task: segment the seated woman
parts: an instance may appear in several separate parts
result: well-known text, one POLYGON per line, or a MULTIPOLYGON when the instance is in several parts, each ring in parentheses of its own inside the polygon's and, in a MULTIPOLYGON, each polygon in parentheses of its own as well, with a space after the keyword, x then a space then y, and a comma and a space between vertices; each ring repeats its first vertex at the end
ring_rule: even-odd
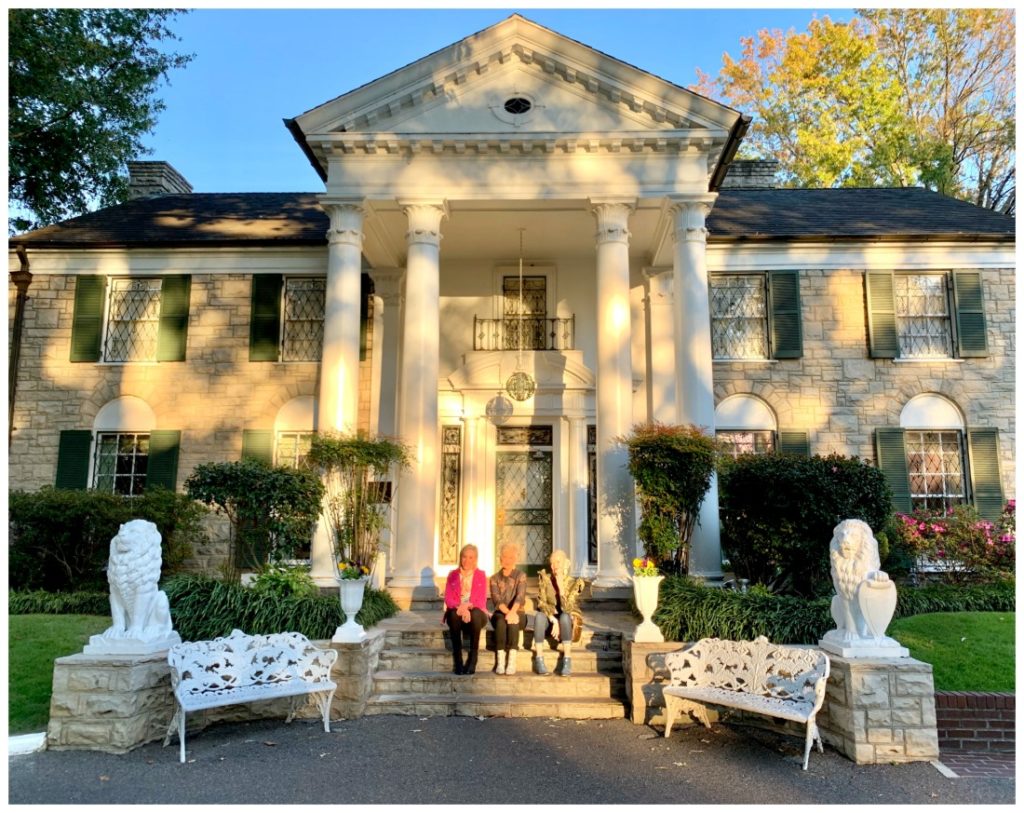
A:
POLYGON ((538 609, 535 617, 534 640, 534 668, 537 673, 543 675, 547 673, 542 654, 549 625, 555 640, 559 642, 557 648, 561 653, 558 674, 565 676, 571 675, 571 651, 573 636, 573 618, 576 617, 578 625, 582 623, 582 615, 579 605, 579 598, 585 584, 584 580, 570 577, 569 572, 570 563, 564 551, 556 550, 550 555, 549 562, 551 570, 550 576, 544 569, 539 572, 539 590, 538 609))
POLYGON ((460 550, 460 567, 449 573, 446 584, 444 622, 448 624, 451 634, 454 675, 471 675, 475 673, 478 655, 480 633, 489 619, 486 611, 487 591, 487 577, 483 570, 477 569, 478 551, 476 545, 468 544, 460 550), (470 630, 470 649, 468 658, 464 664, 462 654, 462 629, 470 630))
POLYGON ((490 577, 490 595, 494 610, 490 620, 495 630, 496 652, 496 673, 512 675, 516 674, 516 652, 519 646, 520 634, 525 618, 520 614, 525 605, 526 577, 524 573, 516 568, 519 547, 514 543, 508 542, 500 546, 499 554, 500 570, 490 577))

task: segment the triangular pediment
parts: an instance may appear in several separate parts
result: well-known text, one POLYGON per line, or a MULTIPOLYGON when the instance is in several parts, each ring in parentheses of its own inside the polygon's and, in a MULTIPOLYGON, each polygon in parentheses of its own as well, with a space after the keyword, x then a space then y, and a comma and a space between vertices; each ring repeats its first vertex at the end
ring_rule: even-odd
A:
POLYGON ((495 25, 298 116, 288 124, 300 142, 345 134, 352 136, 459 136, 516 135, 535 133, 624 134, 693 133, 712 138, 724 137, 740 117, 735 111, 520 17, 513 15, 495 25), (505 105, 512 99, 525 99, 531 109, 523 112, 510 112, 505 105))

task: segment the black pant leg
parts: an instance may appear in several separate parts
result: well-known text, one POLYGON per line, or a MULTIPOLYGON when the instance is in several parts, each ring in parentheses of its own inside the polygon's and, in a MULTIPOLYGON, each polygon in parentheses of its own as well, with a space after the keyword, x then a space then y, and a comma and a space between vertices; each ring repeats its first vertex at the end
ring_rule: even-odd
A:
POLYGON ((446 614, 446 621, 449 627, 452 647, 453 667, 457 673, 461 673, 464 668, 462 656, 462 638, 463 622, 454 608, 448 610, 446 614))
POLYGON ((495 648, 498 653, 509 648, 507 643, 509 627, 504 613, 497 611, 492 615, 492 621, 495 631, 495 648))
POLYGON ((470 649, 466 664, 466 672, 472 674, 475 670, 478 658, 479 642, 481 631, 487 623, 487 616, 482 610, 475 608, 471 610, 471 618, 468 627, 470 631, 470 649))

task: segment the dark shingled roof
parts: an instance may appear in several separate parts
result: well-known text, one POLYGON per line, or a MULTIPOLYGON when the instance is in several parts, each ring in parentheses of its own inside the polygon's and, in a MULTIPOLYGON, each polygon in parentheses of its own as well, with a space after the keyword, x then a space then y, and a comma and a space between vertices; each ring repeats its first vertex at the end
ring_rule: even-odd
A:
MULTIPOLYGON (((919 188, 855 188, 851 189, 728 189, 721 191, 708 220, 710 242, 742 241, 850 239, 1015 240, 1015 218, 919 188)), ((325 244, 328 219, 320 207, 315 193, 196 193, 130 201, 11 238, 11 244, 32 247, 85 247, 219 246, 236 245, 296 246, 325 244)))

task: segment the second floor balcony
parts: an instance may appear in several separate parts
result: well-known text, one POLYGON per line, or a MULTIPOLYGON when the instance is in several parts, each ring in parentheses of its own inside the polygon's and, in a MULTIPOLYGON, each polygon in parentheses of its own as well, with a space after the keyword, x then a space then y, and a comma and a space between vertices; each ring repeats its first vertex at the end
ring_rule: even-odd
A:
POLYGON ((567 317, 555 318, 527 316, 486 319, 474 316, 474 351, 503 351, 519 349, 533 351, 562 351, 575 349, 575 315, 567 317))

